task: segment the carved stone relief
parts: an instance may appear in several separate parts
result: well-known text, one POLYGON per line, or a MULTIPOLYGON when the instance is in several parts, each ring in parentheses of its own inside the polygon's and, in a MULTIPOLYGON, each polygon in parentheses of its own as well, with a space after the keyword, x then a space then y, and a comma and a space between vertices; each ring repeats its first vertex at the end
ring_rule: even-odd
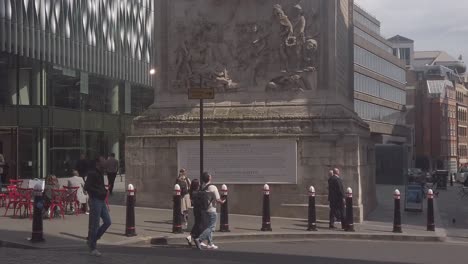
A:
POLYGON ((169 77, 170 83, 169 92, 183 93, 190 87, 213 87, 218 92, 230 93, 242 91, 273 92, 289 91, 298 92, 315 89, 317 85, 318 56, 319 52, 318 39, 319 37, 318 0, 302 1, 295 0, 223 1, 181 0, 174 9, 175 15, 171 25, 174 33, 168 36, 170 51, 169 55, 170 63, 169 77))

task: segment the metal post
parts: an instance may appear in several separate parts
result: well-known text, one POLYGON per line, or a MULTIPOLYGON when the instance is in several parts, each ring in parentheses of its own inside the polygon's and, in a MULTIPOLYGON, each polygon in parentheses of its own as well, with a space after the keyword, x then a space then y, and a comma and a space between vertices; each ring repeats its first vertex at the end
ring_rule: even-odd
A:
MULTIPOLYGON (((204 171, 204 147, 204 129, 203 114, 204 110, 203 105, 203 99, 200 99, 200 180, 202 177, 202 175, 204 171)), ((202 75, 200 75, 200 88, 203 88, 202 75)))
POLYGON ((201 179, 204 169, 204 131, 203 112, 203 99, 200 99, 200 179, 201 179))

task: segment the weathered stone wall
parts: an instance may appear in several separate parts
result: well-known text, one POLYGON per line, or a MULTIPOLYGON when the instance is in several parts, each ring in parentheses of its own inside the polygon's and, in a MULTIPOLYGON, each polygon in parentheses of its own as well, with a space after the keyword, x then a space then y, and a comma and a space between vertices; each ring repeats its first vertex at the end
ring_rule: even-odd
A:
MULTIPOLYGON (((155 104, 141 116, 134 120, 132 136, 127 138, 126 152, 127 180, 137 186, 139 206, 171 208, 172 189, 177 175, 177 144, 178 140, 197 139, 199 134, 199 113, 198 102, 187 98, 187 89, 201 86, 215 88, 215 99, 205 101, 205 136, 207 140, 264 139, 288 138, 297 140, 297 184, 271 185, 272 215, 291 217, 306 217, 307 189, 310 185, 316 186, 319 216, 322 220, 328 217, 327 194, 327 171, 334 167, 340 168, 345 185, 354 189, 356 217, 360 221, 375 205, 375 185, 373 171, 373 146, 369 139, 369 127, 353 111, 353 47, 352 0, 322 0, 298 1, 293 0, 231 1, 207 0, 157 0, 156 7, 162 15, 158 17, 156 50, 158 71, 155 104), (286 46, 282 45, 293 38, 296 44, 286 46)), ((262 185, 229 185, 230 212, 259 215, 261 211, 262 185)), ((198 177, 198 172, 189 172, 193 179, 198 177)))

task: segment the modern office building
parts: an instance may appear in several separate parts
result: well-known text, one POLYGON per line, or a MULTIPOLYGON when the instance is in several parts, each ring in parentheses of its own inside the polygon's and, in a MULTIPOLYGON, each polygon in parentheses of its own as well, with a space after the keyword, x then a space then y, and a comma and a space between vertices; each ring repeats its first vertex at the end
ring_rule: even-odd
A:
POLYGON ((404 168, 408 167, 409 160, 408 155, 411 151, 411 129, 405 125, 406 85, 406 63, 394 55, 394 48, 391 42, 382 37, 380 33, 380 21, 360 7, 355 4, 354 9, 354 59, 355 63, 354 82, 355 110, 370 126, 372 138, 375 143, 376 163, 376 182, 397 184, 403 182, 404 168))
POLYGON ((113 152, 124 161, 125 136, 130 129, 132 119, 153 102, 154 96, 150 72, 152 57, 152 45, 154 10, 152 0, 117 0, 113 1, 89 0, 34 1, 0 0, 0 151, 5 157, 9 165, 9 176, 25 178, 43 177, 49 174, 61 176, 68 174, 81 153, 91 156, 113 152))

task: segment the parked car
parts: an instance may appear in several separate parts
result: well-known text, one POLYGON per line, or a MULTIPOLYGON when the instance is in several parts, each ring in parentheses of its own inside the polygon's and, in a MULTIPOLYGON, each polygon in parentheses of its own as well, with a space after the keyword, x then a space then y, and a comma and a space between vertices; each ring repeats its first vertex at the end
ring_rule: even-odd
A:
POLYGON ((461 168, 460 168, 458 172, 456 174, 456 182, 463 183, 467 179, 468 175, 468 167, 463 167, 461 168))

